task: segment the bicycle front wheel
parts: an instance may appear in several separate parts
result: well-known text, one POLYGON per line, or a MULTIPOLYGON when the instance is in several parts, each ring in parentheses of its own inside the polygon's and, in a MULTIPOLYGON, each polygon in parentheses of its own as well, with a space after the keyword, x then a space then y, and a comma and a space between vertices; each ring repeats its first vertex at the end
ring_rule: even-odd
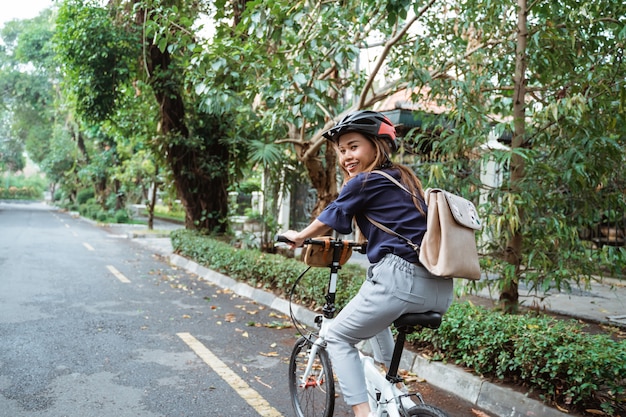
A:
POLYGON ((289 375, 290 393, 294 409, 298 417, 332 417, 334 411, 335 391, 333 372, 327 351, 321 347, 317 348, 312 359, 312 364, 309 368, 309 358, 311 357, 313 344, 307 337, 300 337, 293 348, 289 363, 289 375))
POLYGON ((406 412, 407 417, 449 417, 444 411, 436 407, 426 404, 419 404, 411 408, 406 412))

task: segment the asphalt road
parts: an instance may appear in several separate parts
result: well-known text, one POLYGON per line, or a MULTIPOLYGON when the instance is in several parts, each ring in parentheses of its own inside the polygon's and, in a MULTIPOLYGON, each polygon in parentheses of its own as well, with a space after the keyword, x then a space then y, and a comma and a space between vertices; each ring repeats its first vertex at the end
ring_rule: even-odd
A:
MULTIPOLYGON (((288 318, 277 312, 211 284, 190 273, 171 266, 147 248, 82 220, 37 204, 9 204, 0 202, 0 417, 86 417, 221 416, 240 415, 293 416, 286 378, 287 360, 295 339, 294 329, 286 326, 288 318)), ((428 394, 454 417, 481 416, 470 405, 448 394, 425 387, 428 394)), ((336 417, 352 415, 339 397, 336 417)))

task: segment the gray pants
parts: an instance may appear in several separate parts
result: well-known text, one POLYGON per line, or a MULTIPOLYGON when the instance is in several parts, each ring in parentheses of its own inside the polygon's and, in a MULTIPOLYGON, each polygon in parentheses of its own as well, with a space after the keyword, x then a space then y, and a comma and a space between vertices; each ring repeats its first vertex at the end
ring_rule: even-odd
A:
POLYGON ((367 278, 357 294, 339 313, 329 328, 326 340, 331 361, 346 403, 350 406, 368 401, 363 369, 356 344, 363 340, 371 339, 376 360, 389 366, 392 357, 394 341, 389 327, 393 321, 403 314, 433 311, 442 313, 446 312, 453 300, 453 280, 436 277, 430 274, 425 268, 414 265, 395 255, 386 255, 382 260, 369 268, 367 278))

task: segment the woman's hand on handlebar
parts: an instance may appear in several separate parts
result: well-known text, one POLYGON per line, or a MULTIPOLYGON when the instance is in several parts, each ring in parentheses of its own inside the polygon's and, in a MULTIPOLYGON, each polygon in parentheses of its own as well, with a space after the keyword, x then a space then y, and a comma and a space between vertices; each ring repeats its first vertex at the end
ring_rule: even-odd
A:
POLYGON ((305 239, 299 237, 299 232, 293 230, 289 230, 285 232, 280 235, 289 241, 287 242, 286 242, 292 249, 303 246, 304 241, 305 239))
POLYGON ((301 231, 299 232, 293 230, 289 230, 281 235, 292 242, 288 244, 290 245, 292 249, 296 247, 302 247, 306 239, 315 236, 321 236, 333 229, 316 219, 314 221, 301 231))

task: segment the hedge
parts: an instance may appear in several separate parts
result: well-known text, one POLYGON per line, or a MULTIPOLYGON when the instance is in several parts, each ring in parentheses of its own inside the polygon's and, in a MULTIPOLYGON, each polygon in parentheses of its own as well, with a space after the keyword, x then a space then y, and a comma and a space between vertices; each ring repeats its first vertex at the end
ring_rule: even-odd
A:
MULTIPOLYGON (((616 417, 626 414, 626 345, 624 341, 617 341, 605 334, 592 335, 584 331, 585 326, 573 320, 559 320, 546 315, 507 315, 465 302, 458 302, 453 304, 445 316, 439 329, 415 333, 409 340, 420 348, 427 348, 434 354, 433 359, 458 364, 485 378, 515 383, 537 393, 547 403, 555 405, 562 409, 616 417)), ((250 249, 238 249, 229 243, 192 231, 181 229, 171 233, 172 246, 176 252, 200 264, 258 288, 262 288, 287 296, 296 279, 308 268, 302 262, 279 255, 269 254, 250 249)), ((323 300, 328 280, 327 269, 313 268, 304 275, 296 290, 296 301, 313 309, 319 307, 323 300)), ((337 297, 337 309, 341 308, 358 290, 365 275, 362 267, 347 263, 342 269, 337 297)))

